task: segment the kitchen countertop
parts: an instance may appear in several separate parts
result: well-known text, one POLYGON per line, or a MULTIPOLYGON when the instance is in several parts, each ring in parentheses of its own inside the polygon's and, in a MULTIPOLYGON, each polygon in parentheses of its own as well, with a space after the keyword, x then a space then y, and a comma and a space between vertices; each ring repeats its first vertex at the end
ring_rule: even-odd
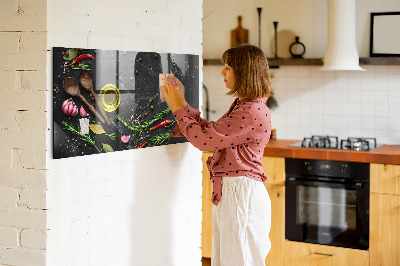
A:
POLYGON ((291 147, 288 145, 302 141, 300 140, 270 140, 264 151, 264 156, 270 156, 292 158, 327 160, 356 162, 373 163, 400 164, 400 145, 383 145, 371 151, 359 151, 345 150, 327 149, 311 148, 291 147))

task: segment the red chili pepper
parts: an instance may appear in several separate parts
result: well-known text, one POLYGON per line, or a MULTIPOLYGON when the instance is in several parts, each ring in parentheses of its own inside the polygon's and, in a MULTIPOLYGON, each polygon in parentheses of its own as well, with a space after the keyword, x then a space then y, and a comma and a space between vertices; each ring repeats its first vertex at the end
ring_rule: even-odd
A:
POLYGON ((150 128, 150 130, 153 130, 166 125, 170 123, 172 121, 168 120, 166 120, 162 122, 161 123, 154 127, 150 128))
POLYGON ((147 144, 147 140, 145 143, 135 148, 136 149, 142 148, 147 144))
POLYGON ((71 65, 83 60, 87 58, 95 59, 94 58, 92 55, 88 54, 83 54, 81 55, 80 55, 76 57, 75 58, 72 62, 71 65))

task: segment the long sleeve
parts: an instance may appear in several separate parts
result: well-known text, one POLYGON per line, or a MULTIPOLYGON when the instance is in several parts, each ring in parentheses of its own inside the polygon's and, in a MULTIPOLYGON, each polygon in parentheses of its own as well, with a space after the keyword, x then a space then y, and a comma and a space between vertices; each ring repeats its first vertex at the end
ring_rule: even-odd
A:
MULTIPOLYGON (((209 122, 206 120, 200 117, 200 111, 193 108, 188 104, 187 104, 184 110, 185 114, 192 118, 199 123, 199 125, 203 127, 208 126, 209 122)), ((172 133, 168 136, 171 137, 185 137, 185 136, 180 130, 179 125, 176 125, 171 132, 172 133)))
POLYGON ((256 123, 254 116, 248 108, 244 109, 238 108, 233 110, 229 114, 223 117, 217 122, 207 123, 207 124, 200 120, 199 122, 188 114, 184 110, 180 109, 174 112, 174 116, 178 123, 180 131, 194 146, 202 151, 209 151, 217 149, 222 149, 236 146, 254 140, 251 136, 251 131, 254 131, 254 127, 250 126, 256 123))

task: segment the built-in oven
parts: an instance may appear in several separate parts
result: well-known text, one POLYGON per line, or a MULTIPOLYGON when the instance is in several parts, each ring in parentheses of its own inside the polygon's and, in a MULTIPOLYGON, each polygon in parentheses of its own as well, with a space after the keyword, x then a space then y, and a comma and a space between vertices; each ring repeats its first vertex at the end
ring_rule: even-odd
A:
POLYGON ((369 164, 364 163, 299 159, 287 158, 285 162, 286 175, 285 216, 285 236, 288 240, 312 243, 367 250, 369 246, 369 164))

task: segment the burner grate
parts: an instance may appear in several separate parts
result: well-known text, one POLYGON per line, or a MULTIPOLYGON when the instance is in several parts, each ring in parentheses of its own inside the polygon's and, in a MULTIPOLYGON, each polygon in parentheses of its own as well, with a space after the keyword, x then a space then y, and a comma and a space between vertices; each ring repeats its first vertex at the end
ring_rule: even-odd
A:
POLYGON ((368 151, 372 149, 375 149, 377 146, 376 138, 347 138, 349 139, 345 139, 341 140, 341 149, 349 150, 364 151, 368 151))
POLYGON ((304 138, 302 142, 302 147, 315 148, 323 148, 338 149, 338 137, 334 136, 322 136, 314 135, 310 138, 304 138))

